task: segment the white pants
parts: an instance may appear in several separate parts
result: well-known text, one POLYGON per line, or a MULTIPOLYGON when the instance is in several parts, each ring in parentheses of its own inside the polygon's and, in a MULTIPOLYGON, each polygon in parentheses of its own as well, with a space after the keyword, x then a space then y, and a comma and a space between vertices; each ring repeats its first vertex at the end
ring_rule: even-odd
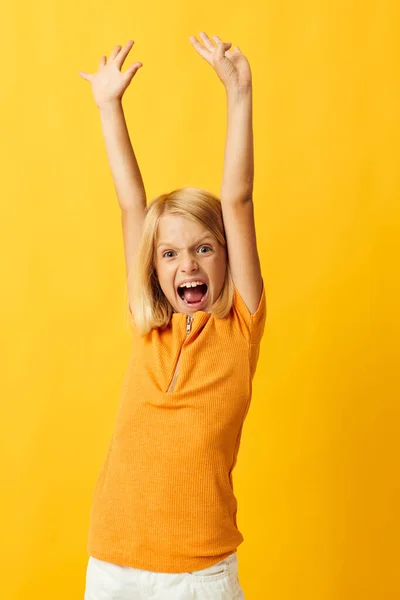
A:
POLYGON ((86 575, 86 587, 84 600, 245 600, 238 578, 238 562, 237 553, 235 552, 223 560, 207 568, 191 572, 173 573, 154 572, 118 565, 100 560, 90 556, 88 563, 86 575))

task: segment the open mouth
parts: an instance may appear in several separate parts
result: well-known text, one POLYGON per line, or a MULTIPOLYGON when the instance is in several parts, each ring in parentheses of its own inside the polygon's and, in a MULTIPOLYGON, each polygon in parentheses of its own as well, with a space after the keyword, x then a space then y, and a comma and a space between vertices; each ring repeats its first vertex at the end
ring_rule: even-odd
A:
POLYGON ((208 293, 208 287, 205 283, 194 287, 179 287, 177 291, 179 296, 185 305, 193 308, 197 308, 204 305, 206 301, 208 293))

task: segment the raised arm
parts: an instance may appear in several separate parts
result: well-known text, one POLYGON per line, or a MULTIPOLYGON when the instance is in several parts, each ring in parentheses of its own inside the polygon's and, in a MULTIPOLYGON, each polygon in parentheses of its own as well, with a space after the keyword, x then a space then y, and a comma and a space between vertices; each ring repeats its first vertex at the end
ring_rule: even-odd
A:
MULTIPOLYGON (((121 222, 123 237, 126 273, 127 279, 131 271, 136 253, 142 234, 144 220, 146 212, 146 194, 141 174, 130 139, 126 123, 121 100, 117 100, 114 102, 106 104, 100 108, 100 117, 105 144, 114 184, 121 212, 121 222)), ((131 298, 130 282, 128 279, 128 293, 131 298)))
POLYGON ((139 62, 132 64, 125 73, 121 73, 121 68, 135 41, 129 40, 123 48, 119 45, 114 48, 108 59, 102 55, 99 64, 98 71, 92 75, 80 70, 79 75, 91 83, 93 95, 99 111, 102 129, 109 163, 119 205, 121 209, 121 216, 125 257, 126 270, 127 276, 133 264, 134 256, 141 237, 143 223, 146 212, 146 194, 140 171, 130 139, 122 105, 122 97, 137 71, 143 64, 139 62))
POLYGON ((189 37, 191 42, 199 54, 212 66, 225 87, 227 102, 227 130, 224 160, 224 168, 221 187, 221 201, 230 268, 234 283, 252 315, 257 310, 261 296, 263 283, 256 241, 256 234, 254 218, 253 193, 254 164, 252 122, 252 80, 250 66, 247 59, 236 45, 233 51, 229 50, 231 43, 221 41, 219 37, 213 35, 214 45, 205 33, 201 32, 200 37, 204 45, 200 44, 194 36, 189 37))
POLYGON ((135 209, 143 213, 146 208, 146 195, 143 181, 136 157, 131 142, 126 122, 121 99, 116 99, 99 107, 99 111, 103 135, 110 167, 119 205, 122 211, 127 211, 135 209))
POLYGON ((227 103, 227 130, 224 161, 224 169, 221 187, 221 199, 222 203, 247 200, 252 198, 254 171, 252 120, 252 78, 249 62, 237 46, 230 50, 231 42, 222 42, 218 36, 212 36, 216 46, 203 31, 199 33, 200 37, 204 45, 200 44, 194 35, 189 39, 197 51, 214 69, 225 88, 227 103))
POLYGON ((253 192, 254 172, 253 134, 252 127, 252 88, 249 86, 245 88, 226 88, 227 112, 227 128, 224 161, 224 168, 221 187, 221 202, 227 201, 231 202, 236 201, 240 202, 252 199, 253 192))

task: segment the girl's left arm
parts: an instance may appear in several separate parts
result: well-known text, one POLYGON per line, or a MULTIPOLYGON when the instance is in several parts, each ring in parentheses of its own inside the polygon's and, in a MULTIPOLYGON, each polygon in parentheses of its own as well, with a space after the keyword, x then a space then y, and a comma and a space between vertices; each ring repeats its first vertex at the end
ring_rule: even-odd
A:
POLYGON ((246 57, 236 45, 231 49, 231 42, 224 42, 217 36, 212 36, 214 44, 205 32, 200 32, 201 44, 195 36, 190 36, 190 40, 197 52, 201 56, 212 66, 225 88, 227 101, 227 131, 223 177, 221 189, 221 200, 224 204, 241 203, 252 199, 254 169, 253 160, 252 103, 252 76, 250 66, 246 57))
POLYGON ((261 296, 263 283, 256 239, 253 198, 254 160, 252 124, 252 89, 250 85, 245 89, 227 88, 227 128, 223 176, 220 196, 227 244, 230 269, 234 283, 251 314, 257 311, 261 296))
POLYGON ((221 188, 221 201, 225 203, 246 202, 252 199, 253 192, 254 170, 253 134, 252 121, 252 87, 250 83, 245 88, 231 87, 226 87, 227 115, 227 128, 224 161, 224 167, 221 188))
POLYGON ((212 36, 216 46, 209 38, 205 32, 200 32, 201 44, 193 35, 189 39, 196 50, 213 68, 225 87, 227 102, 227 128, 223 175, 220 195, 228 252, 229 265, 234 283, 251 314, 257 311, 261 297, 263 283, 257 247, 254 217, 253 192, 254 165, 252 119, 252 76, 248 60, 237 46, 230 50, 231 42, 223 42, 218 36, 212 36))

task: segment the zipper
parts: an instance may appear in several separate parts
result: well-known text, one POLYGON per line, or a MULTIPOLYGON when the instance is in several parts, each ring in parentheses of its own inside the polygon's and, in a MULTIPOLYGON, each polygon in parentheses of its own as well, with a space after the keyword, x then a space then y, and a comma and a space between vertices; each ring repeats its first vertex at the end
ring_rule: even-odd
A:
MULTIPOLYGON (((174 389, 178 373, 178 369, 181 356, 181 354, 180 354, 175 370, 172 381, 170 385, 167 393, 171 393, 174 389)), ((187 315, 186 320, 186 335, 185 339, 187 338, 191 330, 192 322, 194 318, 193 316, 187 315)))

